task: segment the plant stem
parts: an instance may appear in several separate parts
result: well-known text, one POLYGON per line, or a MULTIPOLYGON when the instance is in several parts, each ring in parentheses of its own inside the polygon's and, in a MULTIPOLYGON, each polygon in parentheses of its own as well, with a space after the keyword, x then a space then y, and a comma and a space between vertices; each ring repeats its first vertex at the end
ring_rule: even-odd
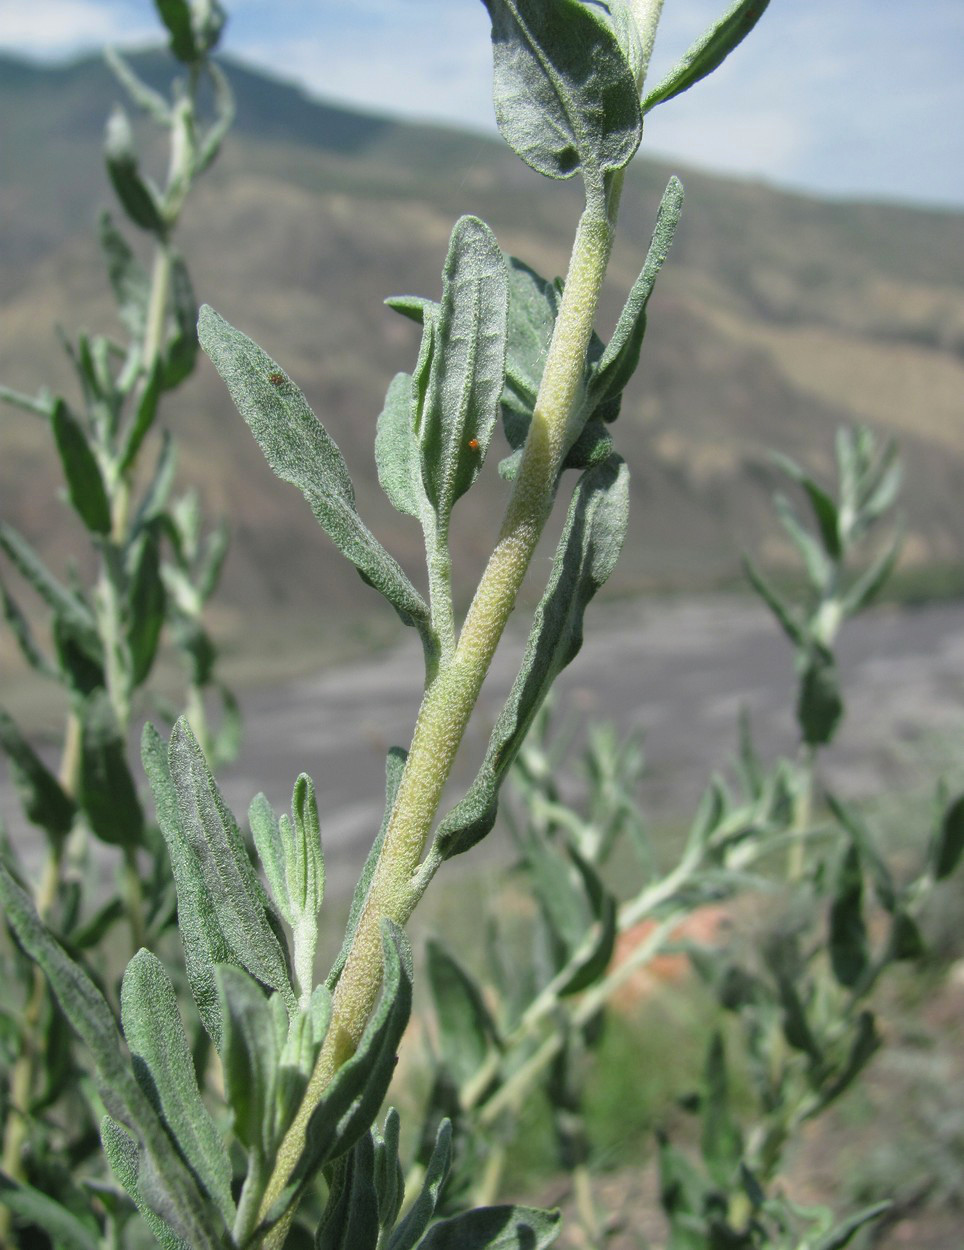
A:
MULTIPOLYGON (((10 1074, 8 1114, 3 1136, 2 1171, 14 1181, 22 1181, 25 1177, 23 1154, 30 1121, 30 1105, 35 1078, 36 1064, 40 1057, 37 1030, 47 995, 46 977, 40 967, 34 965, 30 994, 24 1009, 21 1024, 21 1049, 10 1074)), ((63 844, 59 842, 49 850, 35 900, 37 911, 42 920, 47 918, 58 896, 63 844)), ((0 1245, 5 1245, 10 1230, 11 1212, 4 1204, 0 1209, 0 1245)))
MULTIPOLYGON (((426 691, 381 853, 334 998, 331 1025, 298 1112, 282 1144, 261 1207, 262 1218, 282 1190, 301 1153, 308 1120, 335 1072, 355 1051, 378 996, 382 979, 381 920, 386 917, 401 925, 408 920, 428 879, 413 883, 440 799, 470 716, 553 503, 560 466, 581 425, 585 362, 600 292, 613 241, 616 194, 609 210, 596 204, 587 207, 579 221, 562 299, 517 479, 496 544, 467 613, 455 651, 426 691)), ((283 1244, 289 1221, 282 1221, 265 1239, 266 1250, 275 1250, 283 1244)))

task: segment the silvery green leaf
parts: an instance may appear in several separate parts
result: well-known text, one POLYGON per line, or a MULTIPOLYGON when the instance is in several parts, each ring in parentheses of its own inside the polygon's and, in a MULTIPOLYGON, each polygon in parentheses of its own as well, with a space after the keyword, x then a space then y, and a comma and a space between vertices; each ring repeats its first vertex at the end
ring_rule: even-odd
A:
POLYGON ((199 345, 197 330, 198 308, 189 272, 182 256, 173 252, 171 268, 171 310, 173 315, 172 328, 162 353, 163 365, 163 389, 173 389, 193 371, 199 345))
POLYGON ((331 1170, 327 1203, 315 1236, 315 1250, 376 1250, 380 1229, 377 1200, 374 1183, 374 1150, 371 1133, 362 1136, 353 1150, 338 1160, 331 1170))
POLYGON ((145 329, 148 303, 150 295, 150 281, 146 271, 137 259, 127 242, 115 225, 109 213, 103 212, 99 220, 101 248, 107 265, 108 275, 117 305, 120 319, 135 339, 142 339, 145 329))
POLYGON ((869 566, 859 575, 842 596, 840 603, 842 616, 852 616, 861 611, 873 601, 887 582, 898 560, 905 536, 904 525, 898 525, 892 540, 869 566))
POLYGON ((50 418, 50 428, 53 433, 71 504, 85 526, 95 534, 110 534, 110 503, 98 462, 83 428, 63 400, 57 400, 50 418))
POLYGON ((162 126, 168 125, 170 117, 170 109, 164 97, 141 79, 136 73, 128 61, 113 47, 108 46, 104 50, 104 59, 120 84, 126 89, 132 101, 136 104, 162 126))
POLYGON ((282 837, 280 823, 277 816, 263 793, 259 793, 251 802, 248 813, 249 824, 260 863, 267 879, 273 901, 286 922, 293 927, 295 916, 288 894, 285 865, 289 849, 282 837))
POLYGON ((191 6, 188 0, 155 0, 158 12, 169 33, 170 38, 169 43, 171 51, 175 57, 185 63, 190 64, 198 59, 199 53, 194 42, 191 18, 191 6))
POLYGON ((194 164, 194 172, 195 178, 205 171, 217 156, 222 142, 234 121, 235 113, 235 103, 228 79, 216 62, 208 61, 206 68, 214 89, 215 120, 202 137, 194 164))
POLYGON ((417 1245, 417 1250, 543 1250, 555 1242, 561 1230, 560 1212, 506 1205, 479 1208, 441 1221, 432 1226, 417 1245))
POLYGON ((388 499, 399 512, 416 518, 420 516, 419 497, 421 490, 418 451, 414 425, 414 378, 406 373, 397 373, 389 385, 383 409, 378 418, 375 451, 379 481, 388 499))
POLYGON ((154 364, 148 376, 138 399, 134 417, 125 436, 123 449, 118 465, 118 473, 123 474, 128 473, 133 466, 144 439, 154 423, 165 378, 164 364, 159 358, 154 364))
POLYGON ((840 559, 843 553, 839 524, 838 508, 831 498, 804 469, 789 457, 772 451, 770 459, 788 476, 800 485, 807 495, 819 529, 822 543, 827 554, 834 560, 840 559))
POLYGON ((136 513, 134 523, 135 529, 147 524, 162 514, 173 484, 176 465, 177 449, 169 431, 164 431, 161 438, 161 443, 154 471, 147 485, 136 513))
POLYGON ((810 643, 797 657, 800 682, 796 713, 803 739, 809 745, 822 746, 831 741, 843 716, 844 708, 835 659, 830 651, 818 643, 810 643))
POLYGON ((621 393, 637 368, 646 322, 646 309, 657 278, 671 246, 680 220, 683 198, 683 186, 676 176, 670 178, 661 200, 651 241, 643 267, 631 290, 611 338, 593 371, 589 385, 590 403, 593 408, 621 393))
POLYGON ((100 840, 109 844, 133 848, 141 843, 144 826, 144 819, 134 780, 127 763, 126 743, 105 689, 93 691, 85 700, 81 708, 81 741, 78 798, 92 832, 100 840))
POLYGON ((850 1044, 850 1051, 843 1066, 833 1081, 823 1087, 816 1102, 808 1110, 808 1119, 818 1114, 845 1092, 883 1044, 883 1039, 877 1029, 874 1015, 870 1010, 863 1010, 857 1017, 850 1044))
POLYGON ((395 1108, 390 1107, 386 1113, 383 1130, 379 1133, 377 1126, 373 1126, 374 1158, 374 1181, 379 1223, 382 1228, 391 1229, 394 1225, 404 1199, 405 1179, 399 1156, 400 1142, 400 1118, 395 1108))
POLYGON ((751 31, 767 7, 769 0, 737 0, 718 21, 689 49, 681 60, 657 86, 644 97, 642 108, 644 115, 656 106, 682 93, 715 70, 751 31))
POLYGON ((885 1199, 862 1209, 838 1224, 828 1233, 814 1244, 814 1250, 841 1250, 848 1245, 859 1230, 891 1209, 893 1202, 885 1199))
POLYGON ((369 852, 354 892, 348 920, 341 948, 325 983, 330 990, 334 989, 353 941, 358 922, 378 860, 408 754, 403 748, 392 747, 386 756, 386 798, 380 830, 369 852))
POLYGON ((426 324, 427 320, 437 313, 439 306, 436 302, 424 297, 416 296, 397 296, 385 299, 385 304, 401 315, 421 325, 426 324))
POLYGON ((441 1061, 459 1087, 469 1080, 483 1064, 493 1045, 497 1044, 497 1030, 476 983, 440 943, 430 938, 426 947, 426 965, 436 1017, 441 1061))
POLYGON ((181 717, 172 731, 169 749, 170 774, 177 798, 177 814, 181 831, 200 868, 208 901, 217 917, 217 923, 233 954, 229 962, 240 964, 262 984, 279 992, 292 1014, 297 1005, 290 981, 287 956, 271 917, 270 904, 249 857, 235 819, 224 802, 197 741, 187 721, 181 717))
POLYGON ((220 993, 222 1031, 221 1059, 224 1073, 225 1095, 234 1117, 234 1132, 243 1145, 261 1154, 271 1150, 273 1143, 275 1084, 279 1058, 277 1031, 273 1014, 262 990, 245 972, 228 964, 214 970, 220 993))
POLYGON ((738 1171, 743 1149, 742 1136, 733 1114, 731 1103, 726 1055, 722 1033, 718 1030, 714 1030, 708 1047, 703 1076, 700 1106, 702 1123, 701 1146, 703 1159, 712 1178, 724 1191, 729 1187, 738 1171))
POLYGON ((838 866, 830 910, 828 945, 832 969, 839 984, 852 989, 859 983, 869 964, 868 938, 863 912, 863 871, 860 853, 856 844, 851 842, 838 866))
POLYGON ((204 875, 188 840, 181 829, 177 794, 171 778, 166 746, 153 726, 147 723, 142 738, 142 762, 153 792, 158 824, 167 845, 177 894, 179 928, 183 944, 187 977, 203 1024, 218 1050, 221 1046, 221 1014, 214 969, 221 964, 239 962, 221 928, 216 908, 209 897, 204 875))
POLYGON ((98 1089, 110 1115, 128 1124, 141 1140, 142 1165, 150 1179, 149 1192, 145 1192, 145 1202, 165 1219, 194 1250, 217 1250, 220 1244, 216 1215, 177 1154, 154 1109, 132 1074, 113 1013, 98 989, 55 940, 38 917, 32 902, 0 861, 0 902, 22 948, 43 970, 69 1023, 87 1047, 95 1064, 98 1089))
POLYGON ((56 401, 54 396, 44 388, 35 396, 30 396, 6 386, 0 385, 0 400, 37 415, 50 418, 56 401))
POLYGON ((201 343, 225 382, 235 402, 276 474, 300 489, 325 530, 344 555, 354 563, 363 577, 389 600, 406 623, 428 629, 428 607, 401 569, 364 525, 355 508, 354 492, 342 454, 314 415, 299 389, 255 343, 230 325, 206 305, 200 312, 199 331, 201 343))
POLYGON ((935 878, 939 881, 945 880, 953 874, 964 853, 964 792, 948 805, 942 815, 930 854, 935 878))
POLYGON ((778 492, 774 497, 774 504, 780 521, 803 560, 807 575, 814 589, 821 591, 828 585, 832 574, 832 566, 820 544, 800 521, 788 499, 778 492))
POLYGON ((635 153, 641 139, 642 123, 635 73, 604 13, 576 0, 484 0, 493 24, 495 118, 505 141, 527 164, 548 177, 564 179, 581 170, 590 194, 603 194, 605 174, 623 168, 635 153))
POLYGON ((166 597, 161 572, 159 541, 156 527, 144 527, 132 551, 133 566, 129 580, 128 647, 131 660, 131 679, 135 687, 141 685, 149 676, 156 654, 164 621, 166 597))
POLYGON ((430 374, 424 407, 416 432, 421 450, 422 482, 444 529, 453 504, 474 482, 491 440, 504 381, 508 292, 505 261, 495 238, 485 223, 474 217, 463 217, 454 226, 443 273, 443 294, 434 335, 430 374))
POLYGON ((132 1200, 157 1241, 164 1250, 192 1250, 191 1245, 176 1234, 171 1227, 147 1205, 141 1195, 138 1182, 141 1165, 141 1153, 135 1140, 111 1116, 105 1116, 101 1124, 101 1139, 112 1173, 132 1200))
POLYGON ((173 985, 158 958, 142 948, 129 963, 122 982, 121 999, 122 1023, 125 1039, 134 1059, 134 1073, 166 1125, 181 1154, 215 1202, 229 1227, 236 1211, 231 1193, 231 1169, 228 1151, 199 1093, 190 1047, 182 1025, 173 985))
POLYGON ((70 626, 77 640, 91 657, 101 657, 102 649, 92 612, 80 596, 64 586, 48 570, 25 539, 9 525, 0 520, 0 549, 4 550, 20 573, 54 612, 70 626))
POLYGON ((85 1219, 38 1189, 0 1173, 0 1204, 16 1216, 47 1234, 55 1250, 100 1250, 101 1244, 97 1223, 89 1212, 85 1219))
POLYGON ((308 774, 302 773, 296 780, 292 797, 292 853, 288 870, 289 893, 299 912, 314 919, 320 911, 324 898, 325 872, 321 844, 320 821, 314 784, 308 774))
POLYGON ((610 574, 624 539, 628 517, 628 469, 623 461, 615 455, 601 465, 586 471, 576 486, 554 560, 549 582, 537 609, 519 673, 491 735, 482 767, 464 799, 444 818, 437 831, 431 855, 445 859, 470 848, 490 831, 496 817, 499 788, 557 674, 575 657, 581 647, 583 614, 589 601, 610 574))
POLYGON ((388 1250, 414 1250, 433 1217, 450 1170, 452 1146, 452 1127, 450 1119, 443 1119, 439 1124, 433 1149, 427 1165, 419 1194, 412 1203, 406 1216, 394 1231, 388 1244, 388 1250))
POLYGON ((162 237, 166 229, 158 191, 149 180, 141 176, 133 144, 133 138, 129 121, 123 109, 116 105, 107 123, 104 147, 105 159, 109 176, 118 198, 131 221, 143 229, 162 237))
POLYGON ((798 647, 804 646, 807 640, 805 627, 798 619, 793 609, 772 586, 749 556, 744 555, 743 560, 744 570, 751 584, 772 612, 790 640, 798 647))
POLYGON ((77 805, 64 790, 55 776, 51 773, 5 710, 0 709, 0 746, 9 763, 11 776, 19 794, 24 813, 32 824, 44 829, 55 843, 62 841, 71 830, 77 805))

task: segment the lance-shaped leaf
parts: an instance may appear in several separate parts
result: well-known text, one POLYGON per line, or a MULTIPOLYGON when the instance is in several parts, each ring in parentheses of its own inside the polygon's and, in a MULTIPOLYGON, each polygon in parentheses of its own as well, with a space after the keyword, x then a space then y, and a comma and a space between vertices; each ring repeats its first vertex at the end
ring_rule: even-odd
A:
POLYGON ((125 474, 133 467, 145 437, 153 425, 157 413, 159 400, 165 379, 165 365, 159 358, 154 363, 138 399, 134 417, 126 434, 123 449, 118 466, 118 473, 125 474))
POLYGON ((434 1145, 426 1167, 421 1188, 405 1217, 394 1231, 389 1242, 389 1250, 414 1250, 434 1215, 444 1185, 450 1171, 452 1146, 452 1125, 450 1120, 444 1118, 439 1124, 434 1145))
POLYGON ((803 647, 806 643, 806 630, 793 608, 775 589, 750 557, 744 554, 743 559, 743 567, 748 579, 755 590, 770 609, 786 635, 797 647, 803 647))
POLYGON ((57 1250, 100 1250, 101 1243, 97 1224, 91 1213, 84 1218, 41 1191, 0 1173, 0 1203, 16 1216, 47 1233, 57 1250))
POLYGON ((243 1145, 262 1156, 272 1148, 274 1131, 274 1098, 280 1046, 275 1016, 260 986, 241 970, 230 966, 222 966, 215 971, 221 997, 222 1041, 221 1053, 226 1096, 234 1116, 234 1132, 243 1145))
POLYGON ((314 1250, 375 1250, 379 1239, 380 1225, 374 1181, 375 1158, 372 1134, 364 1134, 352 1151, 337 1162, 331 1170, 327 1203, 315 1235, 314 1250))
POLYGON ((683 198, 683 184, 675 176, 670 178, 661 200, 651 241, 643 267, 631 290, 611 338, 593 371, 589 387, 590 403, 593 408, 621 393, 631 378, 637 366, 646 325, 646 309, 658 275, 667 256, 680 220, 683 198))
POLYGON ((634 70, 613 29, 600 10, 575 0, 484 0, 492 21, 495 116, 504 139, 523 161, 549 178, 564 179, 581 170, 590 195, 602 195, 606 173, 623 168, 635 153, 641 139, 642 121, 634 70))
POLYGON ((173 1230, 147 1203, 141 1192, 139 1181, 142 1163, 142 1153, 135 1139, 128 1134, 120 1124, 107 1115, 101 1123, 101 1139, 107 1159, 116 1178, 135 1205, 156 1240, 164 1250, 193 1250, 188 1242, 177 1235, 173 1230))
POLYGON ((842 596, 840 602, 840 608, 842 616, 852 616, 861 611, 873 601, 890 577, 896 565, 904 540, 905 534, 904 525, 899 522, 891 541, 870 565, 854 581, 842 596))
POLYGON ((94 835, 105 843, 132 848, 139 844, 143 836, 144 821, 135 783, 127 763, 126 743, 105 690, 97 690, 88 696, 81 709, 81 754, 78 798, 94 835))
POLYGON ((859 983, 869 964, 868 938, 863 913, 863 871, 860 853, 856 843, 851 843, 838 866, 830 910, 828 943, 832 969, 837 980, 844 987, 853 988, 859 983))
POLYGON ((873 1204, 861 1210, 837 1224, 832 1230, 815 1243, 813 1250, 841 1250, 848 1245, 859 1230, 888 1211, 893 1205, 892 1200, 885 1200, 873 1204))
POLYGON ((954 872, 964 853, 964 792, 949 804, 941 817, 937 832, 932 845, 930 856, 933 866, 933 873, 937 880, 945 880, 954 872))
POLYGON ((77 641, 91 658, 101 658, 102 650, 92 612, 79 595, 68 589, 46 568, 33 549, 19 533, 4 522, 0 520, 0 549, 4 550, 20 573, 54 612, 60 618, 69 626, 77 641))
POLYGON ((477 1208, 434 1224, 418 1244, 418 1250, 543 1250, 555 1242, 561 1230, 560 1212, 510 1205, 477 1208))
POLYGON ((714 1031, 708 1048, 704 1071, 701 1103, 702 1123, 702 1153, 709 1172, 718 1185, 725 1189, 731 1184, 737 1171, 742 1153, 742 1136, 732 1113, 726 1056, 722 1033, 714 1031))
POLYGON ((172 731, 169 750, 170 773, 177 799, 177 814, 181 832, 195 857, 203 878, 208 905, 217 917, 217 923, 233 954, 229 962, 240 964, 262 984, 279 992, 292 1013, 296 1007, 290 982, 287 959, 271 917, 270 904, 246 850, 236 820, 224 802, 189 723, 182 717, 172 731))
POLYGON ((570 845, 565 856, 534 830, 520 834, 520 849, 545 924, 554 962, 553 973, 559 996, 577 992, 593 982, 610 963, 615 942, 617 909, 614 897, 604 886, 594 868, 570 845))
POLYGON ((17 643, 23 657, 29 666, 43 676, 56 678, 57 670, 36 643, 29 620, 9 591, 2 579, 0 579, 0 609, 7 624, 17 643))
POLYGON ((807 496, 819 528, 822 543, 825 551, 835 560, 840 558, 843 553, 839 528, 839 518, 837 506, 832 499, 801 466, 789 457, 778 453, 771 453, 771 459, 790 478, 801 486, 807 496))
POLYGON ((444 530, 453 504, 474 482, 491 440, 504 380, 508 293, 505 261, 494 236, 482 220, 464 216, 454 226, 443 273, 443 296, 435 329, 428 387, 417 433, 421 454, 422 478, 427 496, 444 530))
POLYGON ((379 482, 391 503, 399 512, 416 518, 420 516, 419 498, 421 493, 419 458, 414 419, 413 377, 405 373, 397 373, 389 386, 382 411, 378 418, 375 445, 375 453, 379 482))
POLYGON ((379 1133, 377 1126, 373 1126, 372 1133, 374 1148, 374 1185, 380 1226, 389 1230, 394 1225, 404 1199, 405 1178, 399 1156, 400 1136, 400 1118, 395 1108, 390 1107, 386 1113, 383 1132, 379 1133))
POLYGON ((126 1042, 133 1056, 135 1075, 166 1125, 181 1154, 216 1204, 229 1227, 236 1211, 231 1193, 231 1170, 228 1152, 199 1092, 190 1048, 182 1025, 173 984, 157 957, 142 948, 129 963, 122 982, 121 999, 122 1023, 126 1042))
POLYGON ((109 213, 103 212, 100 218, 100 243, 107 265, 108 275, 117 305, 120 318, 135 339, 142 339, 145 329, 148 303, 150 295, 150 282, 147 273, 114 223, 109 213))
POLYGON ((769 0, 737 0, 718 21, 689 49, 681 60, 657 86, 644 97, 642 108, 644 114, 656 106, 682 93, 715 70, 751 31, 767 7, 769 0))
POLYGON ((497 1030, 476 983, 439 942, 430 939, 426 947, 427 970, 438 1025, 441 1060, 459 1087, 469 1080, 483 1064, 493 1045, 497 1044, 497 1030))
POLYGON ((220 999, 213 969, 220 964, 241 963, 221 928, 216 907, 210 898, 202 870, 187 838, 180 828, 177 793, 171 778, 166 746, 152 725, 146 724, 142 738, 142 761, 153 792, 158 822, 168 848, 177 895, 178 909, 178 925, 182 940, 188 981, 203 1024, 216 1047, 220 1050, 222 1039, 220 999))
POLYGON ((800 685, 797 706, 797 718, 805 743, 820 747, 830 742, 843 716, 844 708, 835 659, 829 650, 818 643, 812 643, 798 654, 798 664, 800 685))
POLYGON ((320 523, 344 555, 355 564, 362 576, 388 599, 405 622, 427 629, 428 607, 400 568, 364 525, 355 508, 354 492, 343 456, 307 404, 301 392, 261 348, 205 305, 200 312, 199 333, 201 344, 223 378, 241 415, 247 422, 276 475, 300 488, 320 523))
POLYGON ((491 735, 482 767, 464 799, 446 816, 439 827, 432 850, 433 858, 445 859, 469 849, 492 829, 497 813, 499 787, 555 677, 577 655, 582 643, 583 614, 589 601, 611 573, 625 536, 628 514, 628 470, 621 458, 615 455, 601 465, 586 471, 574 492, 545 593, 538 605, 519 673, 491 735))
POLYGON ((801 522, 791 503, 783 494, 778 492, 774 497, 774 504, 780 521, 803 560, 806 571, 812 586, 819 592, 823 591, 830 583, 833 573, 833 564, 828 558, 820 543, 801 522))
POLYGON ((130 220, 143 229, 161 237, 166 229, 158 191, 151 182, 141 175, 133 144, 133 137, 129 121, 123 109, 116 105, 107 124, 104 148, 105 160, 112 185, 130 220))
POLYGON ((163 389, 173 389, 193 371, 199 345, 197 330, 198 308, 188 269, 181 255, 174 254, 171 269, 171 305, 173 317, 173 332, 163 353, 163 389))
POLYGON ((21 946, 44 971, 68 1022, 88 1048, 96 1069, 98 1090, 111 1116, 127 1124, 141 1140, 140 1161, 149 1182, 143 1187, 145 1200, 194 1250, 216 1250, 221 1245, 220 1220, 177 1153, 153 1107, 133 1075, 115 1020, 106 1000, 84 971, 68 957, 40 920, 31 901, 0 862, 0 902, 21 946))
POLYGON ((70 831, 77 806, 23 736, 16 724, 4 709, 0 709, 0 747, 6 755, 9 762, 12 777, 19 793, 24 813, 33 824, 45 830, 55 842, 62 841, 70 831))
POLYGON ((166 598, 161 573, 160 555, 157 526, 145 528, 133 549, 133 568, 129 583, 128 646, 131 659, 131 677, 135 686, 141 685, 149 676, 157 650, 163 625, 166 598))

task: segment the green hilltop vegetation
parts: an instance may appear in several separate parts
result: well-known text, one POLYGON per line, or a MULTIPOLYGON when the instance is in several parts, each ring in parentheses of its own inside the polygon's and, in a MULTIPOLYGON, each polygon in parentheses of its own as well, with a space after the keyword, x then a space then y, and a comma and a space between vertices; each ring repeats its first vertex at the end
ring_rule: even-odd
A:
MULTIPOLYGON (((776 482, 766 454, 775 448, 829 474, 836 427, 857 420, 898 438, 906 462, 904 586, 960 590, 964 560, 964 214, 891 204, 828 202, 638 158, 626 184, 618 247, 598 328, 605 338, 644 255, 660 194, 671 171, 687 186, 683 225, 653 300, 641 372, 625 401, 615 436, 633 471, 633 535, 611 584, 616 592, 705 589, 738 584, 741 548, 777 568, 788 552, 774 530, 769 498, 776 482)), ((394 513, 377 486, 372 449, 376 418, 390 377, 415 363, 417 329, 383 306, 386 296, 408 293, 437 296, 449 231, 457 215, 476 212, 490 223, 504 247, 549 276, 563 271, 579 200, 545 185, 493 137, 355 113, 314 101, 289 85, 228 62, 239 118, 218 163, 193 200, 181 239, 200 298, 263 345, 292 374, 346 455, 365 519, 402 561, 417 569, 419 527, 394 513)), ((53 69, 0 57, 0 113, 4 120, 0 186, 0 381, 24 391, 72 385, 58 347, 57 327, 110 327, 113 315, 96 243, 96 214, 112 200, 98 159, 105 117, 122 93, 99 58, 53 69)), ((226 618, 246 625, 283 611, 287 621, 359 619, 383 609, 328 543, 297 492, 274 479, 212 368, 206 363, 166 411, 181 448, 181 480, 200 487, 208 513, 227 515, 235 537, 221 600, 226 618)), ((58 565, 69 556, 67 507, 51 502, 58 478, 46 431, 26 413, 3 409, 0 510, 58 565)), ((456 519, 464 565, 471 582, 499 521, 505 490, 491 455, 490 488, 467 496, 456 519)), ((148 52, 137 64, 147 77, 163 74, 164 58, 148 52)))

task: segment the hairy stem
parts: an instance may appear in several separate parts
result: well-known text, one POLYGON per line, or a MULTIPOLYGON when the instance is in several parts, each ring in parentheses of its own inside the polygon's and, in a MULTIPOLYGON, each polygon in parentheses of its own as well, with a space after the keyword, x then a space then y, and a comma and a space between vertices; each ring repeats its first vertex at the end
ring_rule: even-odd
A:
MULTIPOLYGON (((378 863, 334 997, 332 1022, 299 1110, 283 1142, 260 1210, 263 1217, 280 1193, 301 1152, 309 1117, 335 1072, 355 1051, 378 996, 382 980, 381 920, 386 917, 402 925, 408 920, 427 881, 414 883, 434 817, 466 727, 551 508, 560 466, 581 425, 585 360, 613 238, 613 214, 593 205, 584 212, 578 225, 566 283, 520 468, 494 551, 480 581, 454 651, 426 692, 378 863)), ((285 1220, 265 1240, 268 1250, 282 1246, 288 1225, 285 1220)))

